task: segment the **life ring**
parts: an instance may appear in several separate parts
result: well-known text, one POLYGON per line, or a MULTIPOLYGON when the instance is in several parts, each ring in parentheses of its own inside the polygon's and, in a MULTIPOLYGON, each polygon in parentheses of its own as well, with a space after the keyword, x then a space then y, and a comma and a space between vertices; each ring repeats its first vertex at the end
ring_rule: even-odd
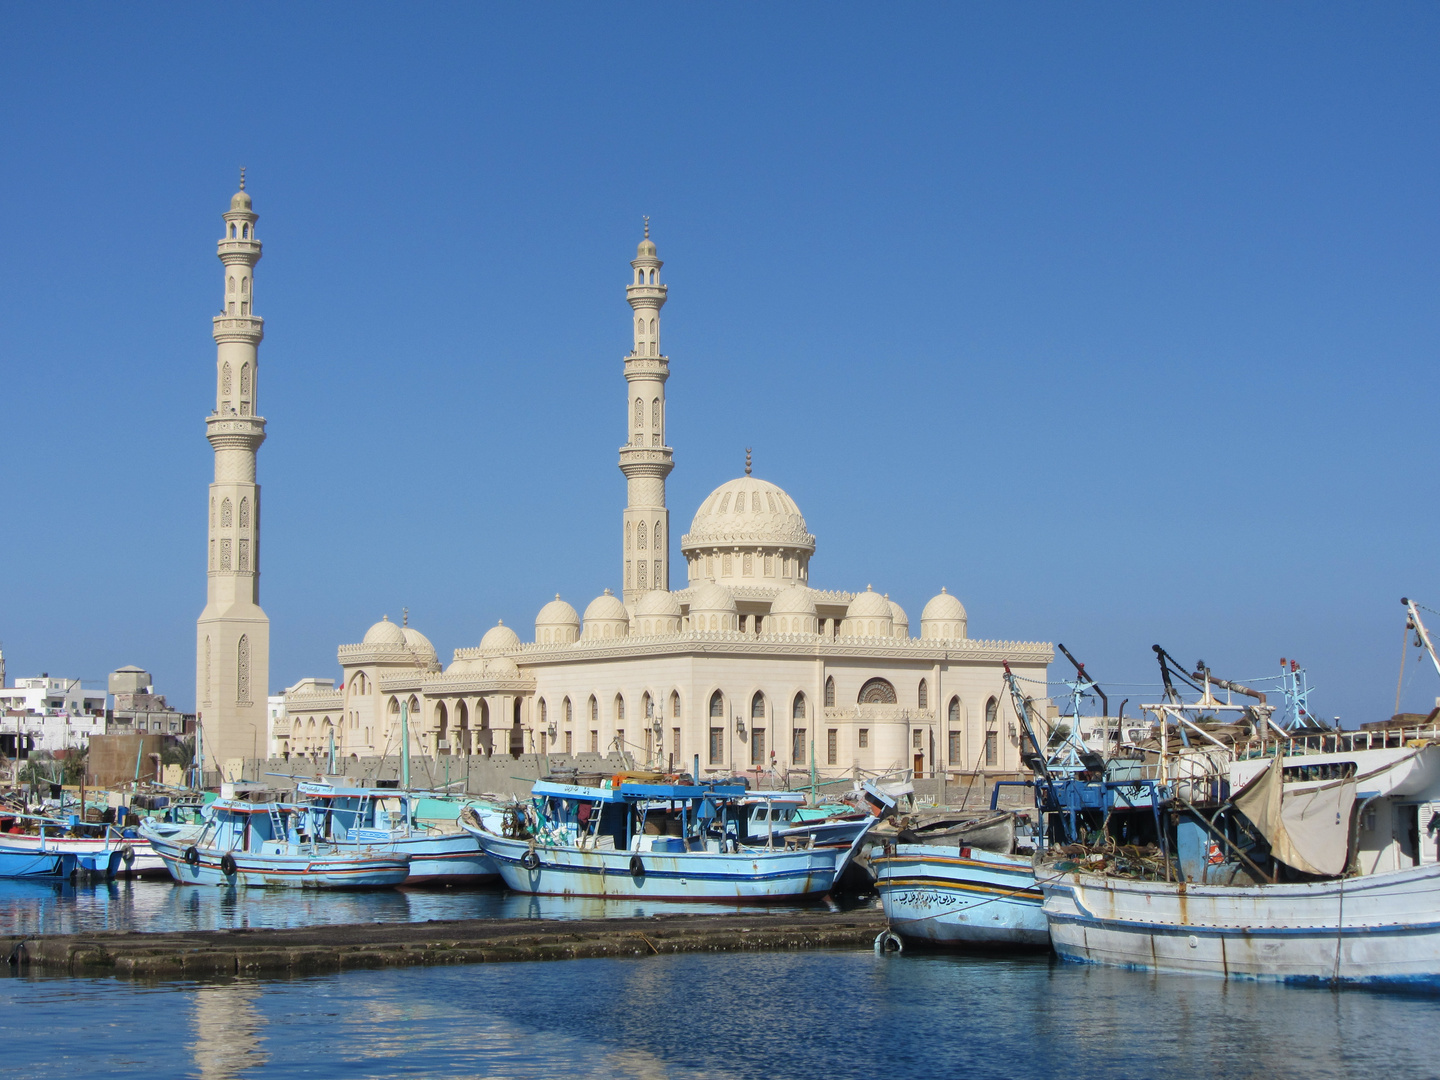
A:
POLYGON ((135 854, 133 846, 126 844, 121 846, 119 850, 122 863, 128 868, 133 862, 135 858, 135 854))
POLYGON ((200 860, 198 849, 194 846, 187 847, 183 854, 183 861, 188 865, 192 867, 198 867, 200 860))
POLYGON ((237 865, 232 855, 228 852, 221 857, 220 864, 220 868, 225 875, 232 876, 237 872, 237 865))
POLYGON ((629 863, 630 872, 633 878, 637 881, 643 880, 646 873, 646 869, 644 863, 639 854, 634 854, 629 863))
POLYGON ((888 929, 879 933, 874 942, 874 949, 877 954, 898 953, 904 952, 904 945, 902 939, 897 935, 888 929))
POLYGON ((537 854, 532 850, 528 850, 520 857, 519 864, 528 871, 533 871, 539 868, 540 862, 537 854))

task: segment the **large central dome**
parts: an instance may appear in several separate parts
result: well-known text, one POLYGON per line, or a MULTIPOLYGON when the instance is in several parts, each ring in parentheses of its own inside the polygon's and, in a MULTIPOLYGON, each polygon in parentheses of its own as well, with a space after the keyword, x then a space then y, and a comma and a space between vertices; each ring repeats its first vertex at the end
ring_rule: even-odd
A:
POLYGON ((753 476, 745 476, 730 481, 715 489, 702 503, 687 534, 681 538, 681 550, 689 566, 690 581, 715 580, 731 584, 780 587, 808 578, 808 559, 815 549, 815 537, 809 533, 799 508, 782 488, 753 476))

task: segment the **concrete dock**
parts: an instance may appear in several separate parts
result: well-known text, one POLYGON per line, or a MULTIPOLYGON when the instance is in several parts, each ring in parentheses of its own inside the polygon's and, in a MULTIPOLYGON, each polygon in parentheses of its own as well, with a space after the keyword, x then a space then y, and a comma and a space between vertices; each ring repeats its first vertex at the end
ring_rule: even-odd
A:
POLYGON ((736 915, 664 914, 650 917, 591 920, 465 920, 411 923, 320 926, 303 928, 150 933, 110 931, 57 935, 0 937, 0 956, 8 960, 10 972, 138 979, 213 979, 240 975, 280 977, 365 968, 641 956, 691 952, 762 951, 868 947, 885 924, 882 912, 868 909, 842 913, 819 912, 736 915))

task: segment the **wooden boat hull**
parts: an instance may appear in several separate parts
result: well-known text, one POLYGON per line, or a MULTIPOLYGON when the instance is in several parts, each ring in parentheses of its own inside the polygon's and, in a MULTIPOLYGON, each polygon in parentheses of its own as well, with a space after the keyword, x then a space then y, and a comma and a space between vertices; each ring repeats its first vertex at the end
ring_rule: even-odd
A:
POLYGON ((927 844, 895 844, 888 853, 872 856, 870 862, 875 875, 875 885, 892 931, 909 941, 959 948, 1048 948, 1051 937, 1030 858, 957 847, 943 847, 927 844))
POLYGON ((77 874, 94 879, 108 880, 126 867, 127 846, 132 860, 135 856, 132 842, 80 837, 59 837, 22 834, 0 834, 0 877, 9 878, 41 877, 54 878, 68 878, 77 874))
POLYGON ((1042 880, 1044 907, 1056 953, 1068 960, 1158 971, 1208 974, 1222 977, 1308 983, 1417 986, 1440 991, 1440 863, 1387 873, 1314 883, 1228 887, 1138 881, 1075 873, 1042 880))
POLYGON ((498 883, 502 879, 495 864, 485 853, 474 836, 464 831, 433 836, 397 837, 381 845, 409 858, 409 873, 403 884, 411 886, 450 886, 498 883))
POLYGON ((782 850, 742 849, 738 854, 703 852, 668 853, 645 851, 579 849, 575 847, 531 847, 527 841, 477 833, 482 847, 495 863, 507 887, 518 893, 606 898, 755 903, 786 901, 822 896, 830 891, 849 858, 850 848, 826 848, 782 850))
POLYGON ((190 844, 152 837, 151 842, 173 879, 181 884, 245 887, 268 887, 346 889, 388 888, 404 883, 409 873, 408 857, 388 852, 361 853, 354 850, 338 852, 334 849, 291 853, 259 853, 196 847, 196 861, 187 862, 184 856, 190 844), (235 869, 229 874, 221 863, 227 855, 233 860, 235 869))

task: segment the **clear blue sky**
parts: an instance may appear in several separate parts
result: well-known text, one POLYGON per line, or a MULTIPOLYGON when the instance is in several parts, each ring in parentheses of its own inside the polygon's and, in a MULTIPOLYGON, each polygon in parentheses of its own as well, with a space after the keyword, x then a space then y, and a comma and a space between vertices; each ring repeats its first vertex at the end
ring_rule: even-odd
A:
MULTIPOLYGON (((1155 682, 1152 641, 1236 679, 1269 674, 1292 655, 1311 669, 1317 711, 1357 724, 1393 709, 1405 593, 1440 606, 1437 564, 1437 111, 1440 107, 1440 9, 1433 5, 251 5, 7 5, 0 9, 0 399, 3 403, 0 635, 12 677, 42 671, 99 679, 122 663, 147 666, 176 704, 193 705, 194 622, 204 602, 204 499, 213 464, 202 421, 214 400, 210 317, 220 304, 219 221, 244 163, 261 225, 256 310, 268 320, 261 362, 264 605, 272 621, 271 689, 336 670, 335 648, 404 606, 446 658, 500 618, 523 629, 557 590, 577 606, 618 581, 628 264, 648 213, 672 291, 663 317, 676 467, 668 488, 677 531, 754 446, 757 473, 792 493, 819 539, 812 584, 887 591, 917 617, 942 583, 966 602, 973 637, 1064 641, 1111 684, 1155 682)), ((1404 705, 1428 709, 1440 685, 1411 655, 1404 705)))

